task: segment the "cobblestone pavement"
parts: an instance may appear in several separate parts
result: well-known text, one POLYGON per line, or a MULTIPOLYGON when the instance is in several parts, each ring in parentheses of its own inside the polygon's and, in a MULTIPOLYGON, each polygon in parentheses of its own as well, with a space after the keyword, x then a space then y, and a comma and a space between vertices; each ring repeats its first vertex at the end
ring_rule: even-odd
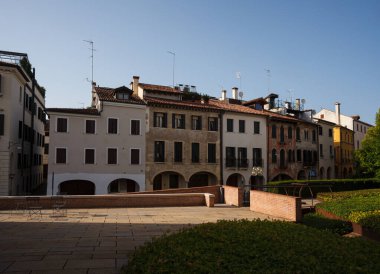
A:
POLYGON ((249 208, 240 208, 224 206, 217 206, 213 208, 201 207, 130 208, 78 209, 69 209, 65 217, 57 217, 53 215, 51 210, 43 210, 41 215, 35 213, 30 217, 27 212, 19 211, 0 211, 0 273, 50 273, 54 274, 65 273, 118 273, 122 265, 126 264, 128 256, 133 252, 135 248, 156 237, 168 232, 172 232, 188 226, 208 222, 215 222, 222 219, 226 220, 241 219, 273 219, 266 215, 250 211, 249 208))

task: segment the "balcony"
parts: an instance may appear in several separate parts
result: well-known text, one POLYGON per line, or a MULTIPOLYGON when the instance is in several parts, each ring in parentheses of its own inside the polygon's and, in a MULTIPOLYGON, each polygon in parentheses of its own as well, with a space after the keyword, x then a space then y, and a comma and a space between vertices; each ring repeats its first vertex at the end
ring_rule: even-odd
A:
POLYGON ((252 160, 253 166, 254 167, 263 167, 263 159, 261 158, 259 159, 254 159, 252 160))

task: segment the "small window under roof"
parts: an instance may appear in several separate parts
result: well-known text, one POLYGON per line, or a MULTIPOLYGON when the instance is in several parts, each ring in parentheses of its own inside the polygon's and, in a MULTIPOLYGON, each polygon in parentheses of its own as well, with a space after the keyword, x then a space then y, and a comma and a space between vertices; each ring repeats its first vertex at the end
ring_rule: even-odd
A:
POLYGON ((129 99, 133 92, 132 90, 124 86, 122 86, 120 87, 115 89, 115 95, 116 99, 127 100, 129 99))

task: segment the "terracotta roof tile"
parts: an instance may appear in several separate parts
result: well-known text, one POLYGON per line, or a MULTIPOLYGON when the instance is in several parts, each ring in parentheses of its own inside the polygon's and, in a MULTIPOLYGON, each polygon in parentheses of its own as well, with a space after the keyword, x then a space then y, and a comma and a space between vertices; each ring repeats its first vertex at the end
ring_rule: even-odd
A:
POLYGON ((182 101, 176 100, 164 99, 153 97, 145 96, 144 99, 148 104, 149 105, 164 105, 181 107, 186 108, 194 108, 202 110, 206 110, 217 111, 219 110, 219 108, 215 106, 211 106, 210 104, 204 104, 199 101, 182 101))
POLYGON ((241 105, 234 104, 228 103, 224 103, 223 101, 217 100, 210 100, 209 103, 209 105, 214 106, 220 109, 222 109, 226 111, 236 112, 243 113, 259 115, 264 115, 263 111, 254 109, 241 105))
POLYGON ((115 89, 111 88, 103 87, 95 87, 95 90, 98 95, 100 100, 102 101, 113 102, 122 103, 135 104, 139 104, 143 105, 145 104, 144 101, 137 96, 133 95, 130 96, 129 99, 117 99, 115 96, 115 89))
POLYGON ((141 83, 138 85, 144 89, 144 90, 153 91, 163 92, 174 93, 178 94, 183 93, 179 90, 177 90, 169 86, 156 85, 143 83, 141 83))
POLYGON ((86 115, 94 115, 99 116, 100 114, 96 108, 79 109, 69 108, 47 108, 46 111, 48 114, 49 112, 52 113, 52 112, 63 113, 79 114, 86 115))

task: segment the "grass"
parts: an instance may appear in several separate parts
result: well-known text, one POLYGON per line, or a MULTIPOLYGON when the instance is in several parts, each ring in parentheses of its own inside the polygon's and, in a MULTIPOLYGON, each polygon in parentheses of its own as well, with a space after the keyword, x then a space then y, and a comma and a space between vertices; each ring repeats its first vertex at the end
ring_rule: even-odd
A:
POLYGON ((332 197, 331 194, 320 194, 320 196, 324 202, 318 205, 318 207, 330 212, 346 220, 361 224, 362 225, 371 228, 378 233, 380 233, 380 190, 362 190, 356 191, 334 193, 332 197))
POLYGON ((216 223, 203 224, 183 231, 158 238, 138 249, 131 258, 127 266, 122 269, 123 273, 380 273, 380 245, 361 239, 350 239, 303 225, 279 221, 241 220, 239 221, 220 221, 216 223))

